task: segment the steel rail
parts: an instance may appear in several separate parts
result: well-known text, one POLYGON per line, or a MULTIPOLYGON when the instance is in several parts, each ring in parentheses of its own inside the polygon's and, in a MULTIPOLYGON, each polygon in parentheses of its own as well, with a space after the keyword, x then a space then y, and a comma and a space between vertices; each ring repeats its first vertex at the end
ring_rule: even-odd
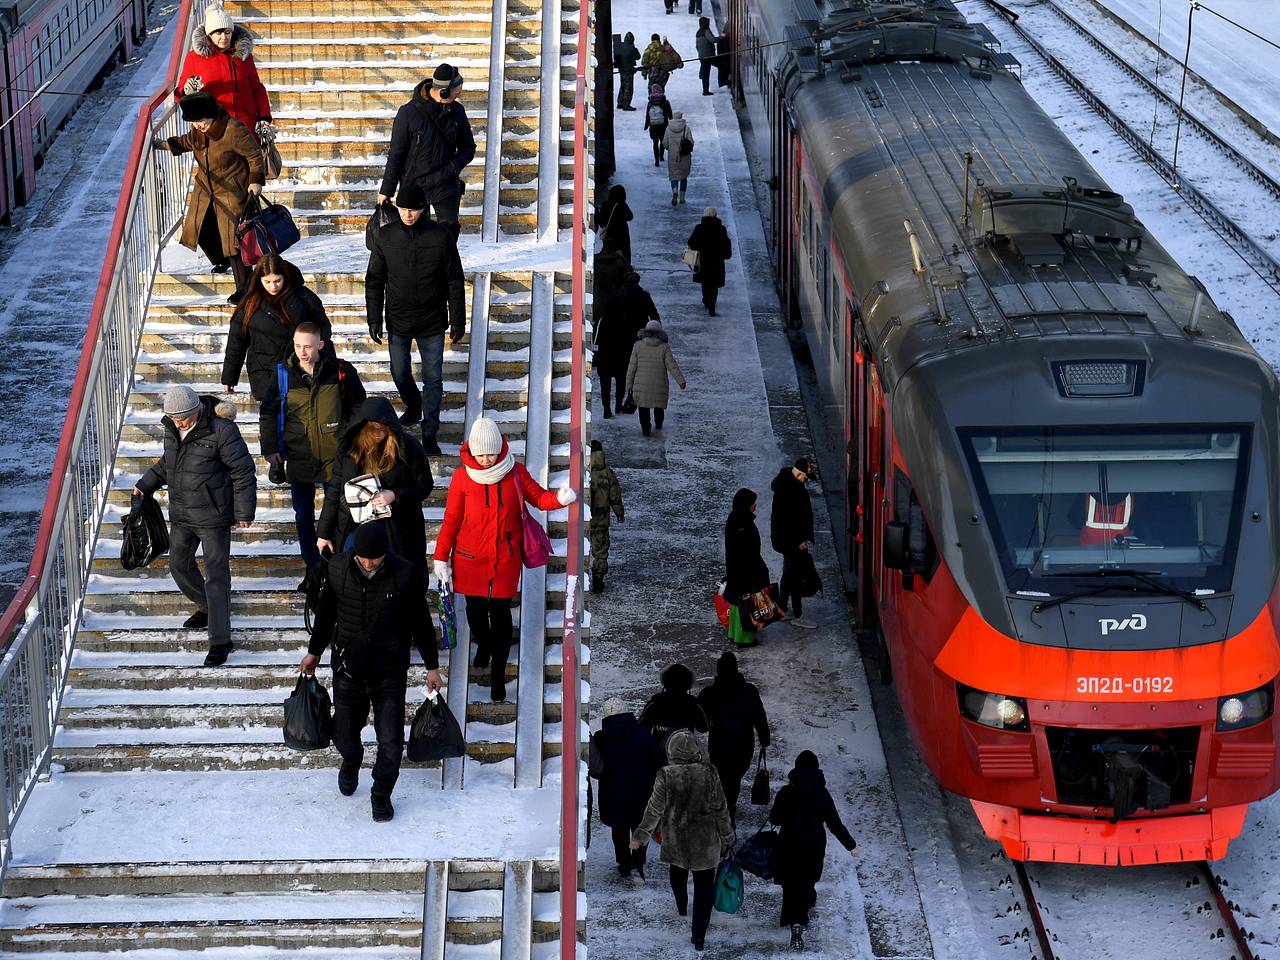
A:
POLYGON ((1236 921, 1234 910, 1225 895, 1218 878, 1207 861, 1201 861, 1198 865, 1202 877, 1212 892, 1217 906, 1235 943, 1236 949, 1240 951, 1238 960, 1256 960, 1247 936, 1236 921))
MULTIPOLYGON (((582 694, 578 663, 578 613, 580 605, 583 555, 582 528, 583 456, 586 442, 584 313, 586 291, 585 242, 588 182, 587 177, 588 65, 591 33, 590 0, 579 0, 574 116, 571 303, 572 335, 569 484, 579 497, 568 511, 566 559, 566 592, 562 639, 562 682, 561 829, 559 859, 560 883, 560 960, 577 960, 577 947, 580 786, 581 773, 578 706, 582 694)), ((559 186, 557 177, 556 205, 559 209, 559 186)), ((559 139, 557 120, 556 152, 558 157, 559 139)))
POLYGON ((1023 899, 1041 950, 1040 960, 1057 960, 1051 945, 1050 935, 1045 923, 1036 894, 1032 887, 1024 861, 1013 861, 1014 869, 1021 888, 1023 899))
MULTIPOLYGON (((1274 292, 1280 293, 1280 261, 1263 248, 1214 203, 1191 183, 1178 177, 1172 165, 1059 59, 1017 22, 1016 15, 994 0, 980 0, 989 8, 996 12, 1048 65, 1102 119, 1145 161, 1182 196, 1214 230, 1243 249, 1256 261, 1250 265, 1274 292)), ((1241 250, 1235 252, 1248 262, 1241 250)))

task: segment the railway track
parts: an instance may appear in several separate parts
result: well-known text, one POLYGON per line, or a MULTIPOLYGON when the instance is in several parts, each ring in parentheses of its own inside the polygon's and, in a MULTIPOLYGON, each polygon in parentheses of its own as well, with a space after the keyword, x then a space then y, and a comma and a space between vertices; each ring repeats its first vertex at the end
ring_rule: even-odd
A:
MULTIPOLYGON (((1083 79, 1020 23, 1018 13, 997 0, 979 0, 985 7, 995 13, 1019 38, 1150 166, 1183 197, 1198 214, 1273 291, 1280 297, 1280 248, 1257 238, 1224 208, 1227 198, 1212 199, 1205 189, 1180 174, 1167 150, 1157 148, 1083 79)), ((1201 137, 1272 199, 1280 202, 1280 181, 1263 170, 1236 147, 1195 117, 1184 113, 1184 127, 1201 137)), ((1052 0, 1044 0, 1037 6, 1052 11, 1081 34, 1090 44, 1144 89, 1176 109, 1176 102, 1131 66, 1118 54, 1052 0)))
POLYGON ((1256 960, 1249 933, 1244 929, 1210 864, 1203 861, 1173 866, 1133 868, 1090 868, 1071 865, 1013 863, 1030 928, 1028 939, 1033 935, 1032 956, 1040 960, 1094 960, 1131 955, 1136 936, 1129 921, 1131 910, 1141 910, 1143 947, 1153 955, 1193 956, 1200 960, 1256 960), (1098 924, 1098 916, 1123 916, 1126 922, 1119 928, 1098 924), (1109 910, 1096 909, 1104 900, 1109 910))

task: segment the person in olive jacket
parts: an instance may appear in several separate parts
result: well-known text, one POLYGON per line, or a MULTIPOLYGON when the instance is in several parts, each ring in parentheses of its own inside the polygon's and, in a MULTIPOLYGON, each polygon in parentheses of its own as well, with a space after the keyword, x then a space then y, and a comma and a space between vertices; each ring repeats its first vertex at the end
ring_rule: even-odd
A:
POLYGON ((220 382, 226 392, 233 392, 239 383, 242 370, 247 370, 251 395, 260 403, 268 396, 276 378, 276 364, 291 355, 294 332, 299 324, 307 322, 319 327, 325 341, 331 341, 331 325, 321 299, 308 288, 298 267, 276 254, 267 254, 260 259, 251 276, 245 297, 232 314, 220 382))
POLYGON ((283 466, 290 489, 300 553, 308 568, 321 558, 316 547, 315 498, 317 487, 323 487, 330 478, 341 434, 356 408, 366 400, 366 391, 353 365, 337 357, 316 325, 304 321, 294 332, 293 355, 277 364, 277 379, 260 406, 260 436, 262 456, 278 467, 283 466), (284 375, 283 404, 279 376, 284 375))
POLYGON ((461 72, 450 64, 441 63, 430 77, 417 85, 410 101, 399 108, 394 119, 384 174, 376 201, 382 205, 400 188, 412 184, 424 192, 425 201, 430 204, 436 221, 447 226, 456 240, 460 230, 460 202, 465 186, 461 179, 462 172, 475 156, 476 146, 466 112, 460 101, 464 81, 461 72))
POLYGON ((422 505, 434 487, 430 463, 420 444, 405 432, 386 397, 369 397, 359 406, 342 435, 317 526, 317 549, 338 552, 349 548, 358 526, 370 519, 379 518, 387 525, 392 550, 413 564, 424 590, 426 586, 425 565, 426 536, 422 505), (378 492, 370 499, 350 482, 369 474, 377 478, 378 492))
POLYGON ((422 421, 422 442, 429 455, 440 455, 437 438, 443 390, 444 337, 447 328, 451 345, 459 342, 465 334, 465 298, 464 275, 453 233, 422 216, 426 201, 422 189, 414 184, 405 184, 396 198, 399 220, 379 227, 370 234, 370 256, 365 279, 367 318, 370 337, 381 345, 385 321, 392 377, 406 408, 399 421, 406 426, 422 421), (423 383, 421 392, 414 376, 411 351, 415 341, 421 358, 423 383))
POLYGON ((736 807, 743 777, 750 767, 755 751, 755 739, 758 734, 762 750, 770 744, 770 736, 767 717, 758 689, 740 673, 736 656, 731 652, 724 652, 718 660, 715 681, 700 692, 697 699, 709 725, 708 751, 711 763, 720 777, 731 818, 736 827, 736 807))
POLYGON ((640 823, 658 771, 666 764, 666 757, 651 735, 638 725, 636 717, 617 698, 611 697, 604 702, 601 728, 591 736, 589 755, 589 775, 599 781, 599 810, 601 822, 610 827, 618 873, 627 878, 634 869, 643 878, 646 855, 645 845, 634 851, 628 848, 632 831, 640 823))
POLYGON ((176 385, 168 389, 163 402, 164 453, 134 486, 133 493, 150 495, 162 487, 168 487, 170 535, 169 564, 176 585, 198 608, 182 625, 189 630, 208 627, 209 645, 205 666, 222 666, 233 646, 230 635, 230 547, 232 526, 249 527, 255 519, 257 496, 254 462, 234 421, 235 407, 211 397, 200 397, 188 386, 176 385), (202 575, 194 557, 198 545, 203 551, 205 571, 202 575))
POLYGON ((686 246, 699 253, 699 265, 693 279, 701 285, 703 303, 710 316, 715 316, 719 289, 725 285, 725 264, 732 256, 732 242, 723 223, 718 217, 716 207, 706 207, 702 220, 694 227, 686 246))
POLYGON ((320 602, 311 640, 300 665, 301 673, 312 676, 326 647, 332 644, 334 722, 333 743, 342 759, 338 774, 339 792, 346 797, 355 793, 363 752, 361 733, 372 710, 378 752, 372 771, 371 803, 373 820, 384 823, 394 817, 391 795, 399 774, 404 742, 406 688, 411 646, 415 646, 428 670, 427 690, 440 689, 436 635, 413 563, 391 551, 383 524, 364 523, 355 535, 353 550, 329 557, 327 587, 320 602))
POLYGON ((791 928, 791 949, 804 950, 803 933, 809 919, 809 911, 816 905, 816 886, 821 877, 825 860, 826 834, 828 828, 846 850, 857 857, 856 843, 839 816, 815 754, 807 750, 800 753, 785 785, 778 791, 768 820, 779 828, 773 862, 774 879, 783 889, 780 926, 791 928))
POLYGON ((634 111, 632 104, 634 88, 634 78, 640 58, 640 53, 635 44, 635 38, 633 32, 627 32, 615 53, 614 60, 618 71, 619 87, 617 108, 624 111, 634 111))
POLYGON ((663 671, 660 678, 662 689, 647 702, 638 720, 639 724, 663 746, 672 732, 679 729, 687 729, 705 733, 708 729, 707 720, 697 701, 689 692, 693 684, 693 673, 682 663, 673 663, 663 671))

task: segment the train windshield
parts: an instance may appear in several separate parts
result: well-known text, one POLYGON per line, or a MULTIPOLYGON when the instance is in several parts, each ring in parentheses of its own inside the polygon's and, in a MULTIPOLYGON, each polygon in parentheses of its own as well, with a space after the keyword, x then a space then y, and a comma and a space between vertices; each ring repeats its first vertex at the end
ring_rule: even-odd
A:
POLYGON ((1102 430, 1091 428, 986 429, 962 431, 961 436, 1010 589, 1061 593, 1074 575, 1087 578, 1106 568, 1138 570, 1184 590, 1226 590, 1231 586, 1248 457, 1249 429, 1241 426, 1160 428, 1143 426, 1102 430))

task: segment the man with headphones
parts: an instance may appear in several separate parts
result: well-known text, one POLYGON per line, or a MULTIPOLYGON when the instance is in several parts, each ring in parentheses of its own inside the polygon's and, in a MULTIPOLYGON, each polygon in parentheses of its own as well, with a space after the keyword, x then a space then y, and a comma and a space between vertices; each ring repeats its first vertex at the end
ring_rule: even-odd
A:
POLYGON ((465 109, 459 101, 464 79, 455 66, 443 62, 427 80, 417 86, 410 101, 399 108, 394 121, 384 174, 377 198, 378 205, 385 204, 399 186, 413 184, 422 188, 434 220, 449 227, 456 238, 460 230, 459 215, 460 203, 465 184, 461 178, 462 172, 475 156, 476 146, 465 109))

